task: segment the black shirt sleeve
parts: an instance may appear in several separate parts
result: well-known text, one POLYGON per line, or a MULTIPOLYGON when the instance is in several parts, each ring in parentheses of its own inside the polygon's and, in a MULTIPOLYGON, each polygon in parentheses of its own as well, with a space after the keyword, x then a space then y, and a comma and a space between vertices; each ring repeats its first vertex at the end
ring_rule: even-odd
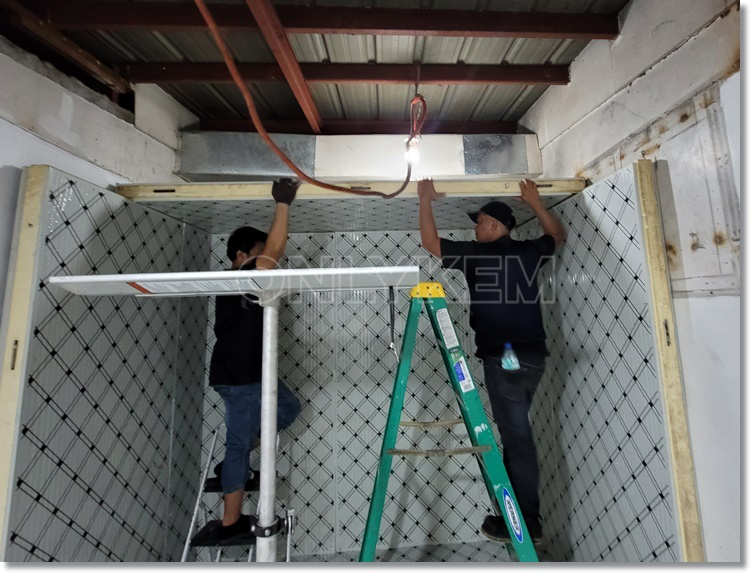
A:
POLYGON ((540 258, 550 257, 554 254, 556 246, 556 242, 553 236, 549 235, 543 235, 535 240, 529 240, 525 242, 536 251, 540 258))
POLYGON ((464 272, 466 267, 467 257, 475 254, 475 243, 471 241, 454 241, 442 238, 440 238, 440 244, 442 267, 460 270, 464 272))

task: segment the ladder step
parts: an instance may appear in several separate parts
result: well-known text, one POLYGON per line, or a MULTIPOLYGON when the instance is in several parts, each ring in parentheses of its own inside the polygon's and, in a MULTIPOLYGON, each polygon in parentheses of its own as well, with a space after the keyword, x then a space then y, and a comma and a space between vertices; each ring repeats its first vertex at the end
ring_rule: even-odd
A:
MULTIPOLYGON (((222 493, 223 491, 220 477, 208 477, 204 484, 204 493, 222 493)), ((252 492, 259 491, 260 477, 258 473, 255 473, 254 477, 247 480, 245 487, 245 492, 252 492)))
POLYGON ((226 541, 219 542, 215 534, 221 525, 221 520, 214 520, 207 523, 191 540, 191 547, 211 547, 250 546, 255 544, 256 537, 250 531, 246 534, 231 538, 226 541))
POLYGON ((492 448, 490 445, 482 445, 482 446, 453 449, 438 449, 426 450, 404 449, 387 449, 386 453, 390 455, 416 456, 437 457, 443 457, 456 455, 475 454, 487 452, 490 452, 492 448))
POLYGON ((400 424, 401 426, 426 428, 443 427, 449 427, 461 424, 465 424, 462 418, 453 419, 436 421, 428 421, 424 422, 416 421, 401 421, 400 424))

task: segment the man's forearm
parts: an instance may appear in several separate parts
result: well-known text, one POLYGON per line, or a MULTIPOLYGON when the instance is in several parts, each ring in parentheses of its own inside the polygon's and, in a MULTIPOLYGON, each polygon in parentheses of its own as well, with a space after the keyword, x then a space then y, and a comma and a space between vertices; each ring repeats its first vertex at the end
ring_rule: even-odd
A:
POLYGON ((289 205, 282 203, 278 203, 276 207, 275 214, 266 242, 265 248, 261 258, 264 262, 258 262, 257 267, 264 266, 266 261, 268 264, 277 263, 284 253, 288 236, 288 215, 289 205))
POLYGON ((541 204, 532 207, 533 210, 540 223, 544 233, 553 237, 558 245, 564 242, 565 236, 564 228, 560 221, 541 204))
POLYGON ((433 255, 441 258, 440 245, 440 240, 436 226, 432 209, 432 202, 428 199, 420 199, 419 222, 422 246, 433 255))

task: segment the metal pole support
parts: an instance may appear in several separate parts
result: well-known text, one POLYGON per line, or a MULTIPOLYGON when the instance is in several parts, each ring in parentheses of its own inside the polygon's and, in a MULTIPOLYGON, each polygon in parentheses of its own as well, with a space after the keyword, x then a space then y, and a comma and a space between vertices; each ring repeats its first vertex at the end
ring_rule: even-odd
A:
MULTIPOLYGON (((280 298, 278 294, 270 293, 265 297, 260 298, 260 304, 264 308, 263 333, 263 360, 261 405, 260 474, 258 523, 261 528, 273 525, 277 519, 275 510, 276 502, 276 446, 277 424, 278 382, 278 315, 280 298)), ((259 537, 256 541, 256 562, 276 562, 277 534, 267 537, 259 537)))

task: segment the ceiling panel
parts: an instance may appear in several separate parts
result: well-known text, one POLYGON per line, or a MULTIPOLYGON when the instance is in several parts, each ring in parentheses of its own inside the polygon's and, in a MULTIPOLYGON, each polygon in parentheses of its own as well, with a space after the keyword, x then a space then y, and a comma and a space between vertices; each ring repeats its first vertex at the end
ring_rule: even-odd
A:
MULTIPOLYGON (((298 199, 289 211, 289 233, 308 232, 402 230, 418 229, 418 198, 414 196, 387 200, 376 198, 364 198, 344 195, 342 199, 298 199)), ((241 226, 249 225, 267 230, 271 224, 275 208, 274 202, 267 199, 237 201, 233 200, 139 201, 149 207, 208 232, 216 234, 226 234, 241 226)), ((472 229, 475 225, 466 213, 476 211, 492 198, 486 197, 447 197, 434 203, 433 209, 438 229, 472 229)), ((533 212, 518 199, 510 199, 506 201, 512 208, 519 226, 533 218, 533 212)), ((549 208, 565 200, 567 195, 542 196, 543 203, 549 208)))

